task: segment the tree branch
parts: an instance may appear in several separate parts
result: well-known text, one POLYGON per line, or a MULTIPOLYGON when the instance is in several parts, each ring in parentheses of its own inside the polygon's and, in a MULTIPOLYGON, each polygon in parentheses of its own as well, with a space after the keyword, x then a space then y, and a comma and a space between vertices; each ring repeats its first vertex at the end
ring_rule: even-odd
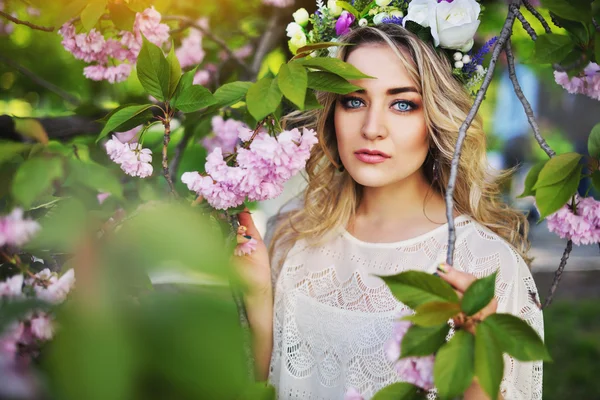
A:
POLYGON ((550 158, 556 154, 550 147, 541 135, 532 107, 524 95, 516 74, 515 63, 510 40, 507 40, 505 47, 505 51, 507 58, 509 76, 513 86, 516 96, 518 97, 522 104, 529 123, 533 130, 535 138, 539 145, 550 158))
POLYGON ((462 147, 468 130, 481 104, 489 86, 492 80, 497 61, 504 46, 511 34, 515 18, 515 14, 514 10, 519 8, 517 4, 510 4, 508 14, 494 48, 488 69, 481 87, 477 93, 474 103, 460 128, 455 150, 451 164, 451 170, 445 196, 446 208, 446 212, 448 223, 448 245, 446 263, 453 266, 453 260, 456 238, 456 234, 454 218, 454 202, 453 197, 462 147))
POLYGON ((531 4, 528 0, 523 0, 523 4, 530 13, 539 20, 543 27, 546 33, 552 33, 551 29, 548 23, 545 19, 531 4))
POLYGON ((48 32, 53 32, 55 29, 55 27, 47 27, 34 24, 27 21, 24 21, 17 18, 5 12, 1 11, 0 12, 0 16, 1 16, 10 21, 16 24, 24 25, 27 26, 32 29, 37 30, 48 32))
POLYGON ((0 56, 0 62, 1 62, 16 70, 31 79, 35 83, 56 94, 65 100, 77 106, 81 105, 80 104, 80 100, 76 97, 54 84, 45 80, 37 75, 33 72, 14 61, 1 55, 0 56))
POLYGON ((204 35, 215 43, 225 51, 229 57, 235 61, 245 72, 249 72, 250 70, 248 66, 244 61, 237 57, 231 48, 227 44, 224 40, 202 26, 190 18, 184 16, 168 15, 161 18, 166 21, 171 20, 183 22, 187 26, 198 30, 204 35))
POLYGON ((177 180, 177 172, 179 167, 180 161, 181 163, 183 153, 193 135, 193 129, 189 128, 186 128, 184 134, 183 138, 181 140, 177 145, 173 156, 171 160, 170 172, 171 180, 176 183, 177 180))
POLYGON ((560 264, 555 274, 554 279, 550 288, 546 299, 542 308, 543 309, 550 305, 552 301, 565 268, 568 259, 573 247, 573 243, 572 240, 568 240, 566 247, 562 256, 560 264))
POLYGON ((521 23, 523 27, 530 36, 534 41, 537 40, 537 34, 530 24, 523 15, 518 9, 515 9, 515 14, 521 23))
POLYGON ((163 139, 162 160, 162 164, 163 174, 173 196, 177 196, 173 182, 169 173, 168 156, 168 147, 170 140, 171 129, 170 126, 170 115, 166 114, 164 118, 161 118, 163 124, 165 129, 163 139))
POLYGON ((281 30, 277 28, 282 11, 278 9, 273 13, 261 38, 256 50, 250 69, 253 79, 258 73, 263 59, 273 46, 278 40, 278 36, 281 34, 281 30))

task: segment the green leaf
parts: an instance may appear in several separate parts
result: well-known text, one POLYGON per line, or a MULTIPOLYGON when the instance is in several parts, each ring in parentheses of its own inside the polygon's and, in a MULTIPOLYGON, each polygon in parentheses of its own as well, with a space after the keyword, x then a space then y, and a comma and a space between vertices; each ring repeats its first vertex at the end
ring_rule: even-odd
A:
POLYGON ((116 131, 125 131, 131 129, 136 126, 144 124, 152 118, 152 114, 150 110, 155 105, 135 105, 131 106, 127 106, 120 108, 112 114, 106 123, 103 129, 96 140, 96 143, 111 132, 116 131))
POLYGON ((571 174, 568 178, 558 183, 548 186, 543 186, 536 190, 535 199, 542 219, 557 211, 569 201, 576 192, 581 178, 582 165, 577 165, 576 169, 571 174))
POLYGON ((80 184, 86 187, 88 187, 99 192, 106 192, 110 193, 116 197, 122 199, 123 197, 123 190, 120 182, 118 178, 111 174, 107 168, 99 164, 92 162, 83 162, 76 159, 69 159, 70 174, 70 178, 75 180, 80 184))
POLYGON ((177 96, 174 97, 171 102, 171 106, 185 113, 195 112, 201 109, 215 104, 216 100, 210 91, 201 85, 194 85, 183 91, 177 92, 177 96))
POLYGON ((525 180, 525 188, 522 194, 517 197, 522 198, 529 196, 535 196, 535 191, 533 188, 537 182, 540 172, 545 165, 548 160, 544 160, 537 163, 533 165, 528 174, 525 180))
POLYGON ((387 386, 382 389, 376 393, 372 398, 372 400, 419 400, 423 399, 423 395, 418 387, 406 382, 398 382, 387 386))
POLYGON ((11 190, 12 195, 16 201, 25 207, 29 207, 34 201, 39 196, 51 188, 53 181, 62 177, 63 173, 63 168, 61 159, 55 157, 51 158, 45 158, 37 157, 26 160, 18 169, 13 179, 11 190))
POLYGON ((461 309, 469 316, 474 315, 490 303, 494 297, 497 272, 480 279, 478 279, 470 285, 464 293, 464 295, 461 301, 461 309))
POLYGON ((246 97, 247 109, 255 120, 259 121, 263 119, 268 115, 275 112, 280 103, 282 98, 282 94, 278 86, 277 79, 266 77, 264 77, 250 87, 247 92, 246 97))
POLYGON ((0 164, 5 163, 3 162, 9 161, 18 154, 23 152, 31 148, 32 146, 31 144, 9 141, 0 140, 0 164))
POLYGON ((533 188, 536 192, 540 187, 549 186, 558 183, 568 178, 576 168, 583 156, 577 153, 564 153, 556 156, 547 161, 545 165, 540 172, 536 183, 533 188))
POLYGON ((338 1, 340 0, 336 1, 337 6, 351 13, 352 14, 357 18, 359 18, 359 13, 349 2, 345 1, 338 1))
POLYGON ((487 317, 482 323, 488 326, 491 330, 496 341, 502 350, 519 361, 536 361, 540 360, 547 361, 551 361, 551 358, 542 340, 535 330, 524 321, 514 315, 501 313, 496 313, 487 317))
POLYGON ((282 94, 298 107, 301 111, 304 107, 306 90, 307 90, 308 76, 305 68, 297 63, 290 63, 288 64, 283 64, 280 68, 279 73, 278 84, 282 94))
POLYGON ((369 78, 374 78, 363 73, 352 65, 336 58, 326 57, 316 57, 318 58, 304 59, 296 62, 303 66, 328 72, 338 75, 347 80, 369 78))
POLYGON ((127 5, 132 11, 141 13, 152 5, 152 1, 150 0, 129 0, 125 2, 127 5))
POLYGON ((415 309, 416 313, 417 314, 405 317, 402 320, 407 320, 412 322, 417 325, 424 326, 436 326, 440 324, 445 323, 451 318, 460 313, 460 306, 456 303, 442 302, 436 301, 422 304, 415 309))
POLYGON ((255 382, 244 392, 239 400, 276 400, 276 392, 275 388, 271 385, 265 382, 255 382))
POLYGON ((504 371, 504 363, 502 351, 495 339, 491 328, 486 323, 481 323, 476 326, 475 343, 475 359, 474 363, 475 371, 475 375, 478 379, 479 384, 490 397, 493 400, 497 399, 499 392, 500 386, 504 371))
POLYGON ((308 87, 312 89, 339 94, 347 94, 362 89, 361 87, 350 84, 343 78, 335 74, 327 72, 317 71, 317 72, 308 72, 308 87))
POLYGON ((240 81, 229 83, 223 85, 216 90, 214 94, 217 101, 217 105, 220 107, 227 107, 239 102, 243 100, 247 93, 249 88, 254 84, 252 82, 240 81))
POLYGON ((143 38, 143 44, 139 54, 136 66, 138 79, 148 94, 160 101, 165 101, 169 98, 170 90, 170 67, 161 49, 157 46, 149 42, 147 39, 143 38))
POLYGON ((110 2, 108 6, 110 18, 118 29, 132 32, 136 14, 124 4, 118 4, 110 2))
POLYGON ((176 57, 174 49, 176 49, 173 42, 170 51, 166 59, 169 66, 169 89, 167 98, 172 98, 178 86, 182 74, 182 70, 178 58, 176 57))
POLYGON ((328 48, 334 46, 349 46, 353 45, 348 43, 332 42, 321 42, 319 43, 315 43, 304 46, 298 49, 296 56, 293 57, 292 60, 308 56, 311 53, 316 50, 328 48))
POLYGON ((600 63, 600 32, 595 32, 594 41, 594 52, 597 64, 598 63, 600 63))
POLYGON ((106 8, 107 2, 106 0, 91 0, 81 13, 81 21, 83 26, 85 30, 89 32, 98 22, 101 17, 104 13, 106 8))
POLYGON ((600 159, 600 123, 597 123, 592 129, 590 134, 588 138, 588 152, 591 157, 596 159, 600 159))
POLYGON ((591 178, 592 184, 597 191, 600 191, 600 171, 594 171, 592 174, 591 178))
POLYGON ((392 276, 383 276, 381 277, 388 285, 394 296, 401 302, 414 310, 421 305, 428 302, 435 301, 449 302, 458 304, 459 299, 455 291, 448 283, 437 277, 427 273, 418 271, 408 271, 392 276))
POLYGON ((439 394, 442 398, 453 398, 462 394, 471 385, 474 375, 474 336, 463 330, 457 330, 454 335, 446 345, 442 346, 436 354, 434 366, 434 382, 439 394))
POLYGON ((411 326, 402 339, 401 346, 401 358, 415 356, 417 357, 430 355, 438 351, 445 342, 451 326, 445 323, 441 325, 431 327, 411 326))
POLYGON ((428 42, 432 42, 433 38, 431 34, 431 27, 425 27, 413 21, 407 21, 405 25, 407 30, 413 33, 417 36, 423 41, 427 43, 428 42))
POLYGON ((66 22, 75 17, 80 15, 83 9, 87 7, 88 3, 88 0, 74 0, 65 5, 65 7, 60 11, 55 18, 56 25, 61 26, 66 22))
POLYGON ((305 101, 304 108, 302 108, 306 111, 317 109, 322 109, 323 107, 319 102, 314 92, 314 90, 308 88, 305 97, 305 101))
POLYGON ((591 9, 589 1, 581 2, 577 2, 577 5, 571 3, 573 1, 557 0, 541 0, 542 7, 549 9, 550 11, 563 18, 575 21, 588 22, 591 20, 591 9))
POLYGON ((551 34, 543 34, 539 36, 535 42, 534 52, 531 59, 532 62, 543 64, 552 63, 560 63, 572 50, 575 44, 570 36, 555 34, 549 33, 551 34))

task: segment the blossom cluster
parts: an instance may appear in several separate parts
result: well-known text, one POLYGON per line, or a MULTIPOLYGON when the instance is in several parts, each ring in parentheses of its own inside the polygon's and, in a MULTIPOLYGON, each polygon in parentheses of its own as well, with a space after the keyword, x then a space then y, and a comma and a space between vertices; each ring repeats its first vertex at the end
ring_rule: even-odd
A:
POLYGON ((547 225, 549 230, 562 238, 566 238, 572 240, 575 245, 583 245, 600 243, 600 202, 591 197, 587 197, 581 198, 576 195, 576 214, 568 203, 555 213, 547 217, 547 225))
POLYGON ((20 208, 15 208, 11 213, 0 218, 0 247, 5 245, 14 246, 21 246, 31 239, 31 238, 40 228, 39 224, 35 221, 30 219, 23 219, 23 210, 20 208))
POLYGON ((203 139, 202 144, 211 153, 215 148, 220 147, 223 153, 233 153, 238 140, 238 133, 240 129, 248 130, 248 126, 242 122, 234 119, 229 119, 225 120, 220 116, 214 116, 211 121, 212 127, 213 135, 203 139))
MULTIPOLYGON (((182 68, 186 68, 200 64, 204 60, 205 52, 202 46, 202 42, 203 36, 201 31, 192 27, 187 37, 182 39, 180 47, 175 50, 176 57, 179 61, 182 68)), ((203 18, 197 21, 198 25, 205 29, 208 29, 208 19, 203 18)))
POLYGON ((264 132, 259 132, 253 140, 253 132, 248 129, 240 128, 238 132, 238 136, 242 142, 250 142, 249 148, 240 148, 235 154, 235 165, 231 167, 223 157, 223 150, 219 147, 215 148, 208 156, 205 166, 206 176, 201 175, 197 172, 187 172, 182 175, 181 179, 190 189, 206 199, 211 206, 217 209, 227 209, 241 205, 247 197, 251 201, 260 201, 274 198, 282 192, 284 183, 303 168, 310 155, 310 150, 317 141, 315 131, 304 128, 301 133, 299 129, 294 129, 282 132, 276 138, 264 132))
POLYGON ((151 164, 152 160, 152 154, 150 149, 143 149, 139 143, 123 143, 114 135, 112 139, 108 140, 105 145, 107 153, 111 159, 113 161, 120 165, 122 170, 127 174, 132 176, 136 176, 141 178, 145 178, 152 175, 153 169, 151 164))
MULTIPOLYGON (((410 357, 399 359, 401 352, 401 342, 408 329, 412 326, 411 322, 399 319, 394 322, 393 335, 386 343, 384 348, 386 357, 389 361, 394 363, 394 367, 402 381, 410 383, 426 390, 433 390, 433 369, 435 357, 433 355, 422 357, 410 357)), ((411 314, 407 312, 403 312, 398 316, 401 318, 411 314)))
POLYGON ((565 88, 570 94, 584 94, 596 100, 600 100, 600 67, 597 63, 590 62, 579 76, 569 78, 567 72, 554 71, 555 82, 565 88))
POLYGON ((75 25, 71 22, 67 22, 60 28, 59 32, 63 37, 62 46, 76 58, 92 64, 84 68, 84 74, 87 78, 98 81, 106 80, 112 83, 123 81, 128 78, 136 61, 142 46, 143 37, 159 47, 169 39, 169 26, 161 23, 161 14, 152 7, 137 13, 133 27, 133 31, 121 31, 114 38, 105 38, 103 34, 94 28, 90 32, 77 34, 75 25))

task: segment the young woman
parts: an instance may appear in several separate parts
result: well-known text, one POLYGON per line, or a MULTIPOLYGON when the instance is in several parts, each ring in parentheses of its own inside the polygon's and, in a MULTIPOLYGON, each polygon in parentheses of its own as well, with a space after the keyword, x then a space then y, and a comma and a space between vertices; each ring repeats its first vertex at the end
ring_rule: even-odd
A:
MULTIPOLYGON (((378 275, 393 275, 409 269, 436 273, 462 293, 475 278, 498 272, 496 298, 484 312, 509 312, 524 319, 543 335, 542 315, 535 302, 536 288, 526 263, 527 229, 525 218, 499 201, 497 185, 488 173, 485 138, 480 117, 474 120, 464 144, 455 191, 456 245, 454 266, 445 265, 447 229, 443 196, 459 127, 473 102, 461 84, 452 76, 450 62, 424 42, 400 26, 385 24, 354 29, 340 40, 353 45, 340 47, 338 56, 373 78, 351 81, 362 89, 348 95, 323 94, 320 99, 324 108, 309 116, 320 140, 307 165, 308 185, 301 208, 280 216, 270 255, 248 213, 240 214, 240 223, 248 228, 246 237, 239 236, 240 243, 255 237, 260 243, 254 254, 238 258, 238 269, 249 288, 244 298, 253 334, 258 379, 269 379, 282 399, 343 399, 348 389, 355 388, 365 399, 400 378, 385 354, 385 344, 392 335, 394 319, 408 307, 398 302, 378 275)), ((542 363, 522 363, 505 356, 505 371, 500 393, 504 399, 541 399, 542 363)), ((475 381, 466 394, 465 399, 487 398, 475 381)))

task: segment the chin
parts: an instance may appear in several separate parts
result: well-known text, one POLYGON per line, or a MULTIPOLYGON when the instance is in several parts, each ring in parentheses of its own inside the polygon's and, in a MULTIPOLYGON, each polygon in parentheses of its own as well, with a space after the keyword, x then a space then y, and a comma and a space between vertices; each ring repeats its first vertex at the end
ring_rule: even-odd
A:
POLYGON ((390 184, 394 181, 400 180, 403 178, 391 180, 390 172, 389 169, 384 169, 372 170, 374 169, 367 170, 367 168, 353 166, 355 167, 347 168, 347 171, 354 181, 358 184, 362 186, 369 187, 382 187, 390 184))

